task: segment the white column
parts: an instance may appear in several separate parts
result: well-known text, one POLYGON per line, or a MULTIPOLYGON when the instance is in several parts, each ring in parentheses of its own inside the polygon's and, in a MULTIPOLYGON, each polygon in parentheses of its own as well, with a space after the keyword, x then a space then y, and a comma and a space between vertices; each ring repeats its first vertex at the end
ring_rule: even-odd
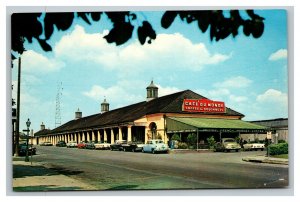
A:
POLYGON ((123 128, 119 127, 119 130, 118 137, 119 135, 118 140, 122 140, 122 129, 123 128))
POLYGON ((93 130, 92 131, 92 141, 95 141, 95 134, 93 130))
POLYGON ((97 138, 98 142, 101 142, 101 137, 100 130, 101 129, 97 130, 97 138))
POLYGON ((148 133, 147 135, 148 129, 146 125, 145 128, 145 144, 148 140, 148 133))
POLYGON ((114 133, 112 128, 111 131, 111 144, 113 144, 115 140, 114 139, 114 133))
POLYGON ((87 141, 88 141, 92 140, 90 139, 90 135, 88 131, 86 133, 87 137, 87 141))
POLYGON ((127 127, 128 129, 127 141, 129 141, 127 142, 132 141, 132 132, 131 127, 133 126, 129 126, 127 127))
POLYGON ((107 134, 105 128, 104 131, 104 142, 107 142, 107 134))

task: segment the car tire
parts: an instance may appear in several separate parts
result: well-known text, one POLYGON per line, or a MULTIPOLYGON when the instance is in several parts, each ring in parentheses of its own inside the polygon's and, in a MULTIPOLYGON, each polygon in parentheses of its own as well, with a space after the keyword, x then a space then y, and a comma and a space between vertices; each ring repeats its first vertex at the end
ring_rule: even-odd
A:
POLYGON ((264 148, 261 148, 261 151, 264 151, 264 148))
POLYGON ((155 154, 155 150, 153 148, 152 150, 152 154, 155 154))

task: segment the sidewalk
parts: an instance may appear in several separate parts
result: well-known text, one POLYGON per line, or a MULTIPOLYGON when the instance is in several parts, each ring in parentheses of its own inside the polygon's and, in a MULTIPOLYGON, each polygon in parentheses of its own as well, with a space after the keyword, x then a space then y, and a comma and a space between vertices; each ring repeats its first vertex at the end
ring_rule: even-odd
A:
POLYGON ((288 165, 289 164, 289 160, 288 159, 276 158, 269 157, 263 156, 248 156, 250 157, 245 157, 241 159, 244 161, 251 162, 264 163, 275 164, 279 164, 288 165))
POLYGON ((23 157, 13 157, 13 179, 12 181, 13 191, 21 192, 24 191, 54 191, 87 190, 95 190, 95 188, 89 185, 77 180, 67 176, 59 173, 53 169, 46 167, 39 163, 35 162, 29 162, 25 162, 23 157))

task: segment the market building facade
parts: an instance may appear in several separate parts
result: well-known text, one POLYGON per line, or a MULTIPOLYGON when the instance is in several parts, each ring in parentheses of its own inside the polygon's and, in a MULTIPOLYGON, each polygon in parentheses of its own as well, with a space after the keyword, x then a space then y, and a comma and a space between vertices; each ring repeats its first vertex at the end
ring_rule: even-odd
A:
POLYGON ((225 106, 224 102, 211 100, 190 90, 186 90, 161 97, 158 97, 158 86, 157 88, 151 80, 151 84, 146 88, 147 92, 147 96, 146 101, 134 104, 113 110, 109 110, 109 104, 105 99, 101 106, 101 113, 96 114, 82 118, 82 112, 78 109, 75 113, 75 119, 68 122, 52 130, 47 130, 39 131, 35 134, 36 142, 41 143, 46 141, 50 141, 54 144, 59 140, 80 142, 81 141, 93 141, 113 143, 117 140, 122 140, 142 142, 146 142, 150 139, 162 139, 165 143, 169 142, 174 134, 179 134, 182 140, 186 141, 188 134, 197 134, 197 143, 204 143, 208 137, 213 136, 217 141, 224 137, 238 137, 242 134, 246 133, 265 134, 268 128, 257 124, 247 122, 242 120, 244 115, 225 106))

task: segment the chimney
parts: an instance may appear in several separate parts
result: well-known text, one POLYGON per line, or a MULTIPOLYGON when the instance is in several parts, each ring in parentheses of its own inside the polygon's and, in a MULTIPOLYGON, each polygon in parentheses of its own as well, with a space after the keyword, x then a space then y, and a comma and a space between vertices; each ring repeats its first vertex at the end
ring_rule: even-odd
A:
POLYGON ((42 123, 40 126, 40 130, 44 130, 45 128, 45 126, 43 122, 42 123))
POLYGON ((79 107, 76 113, 75 111, 75 120, 82 118, 82 113, 79 109, 79 107))

